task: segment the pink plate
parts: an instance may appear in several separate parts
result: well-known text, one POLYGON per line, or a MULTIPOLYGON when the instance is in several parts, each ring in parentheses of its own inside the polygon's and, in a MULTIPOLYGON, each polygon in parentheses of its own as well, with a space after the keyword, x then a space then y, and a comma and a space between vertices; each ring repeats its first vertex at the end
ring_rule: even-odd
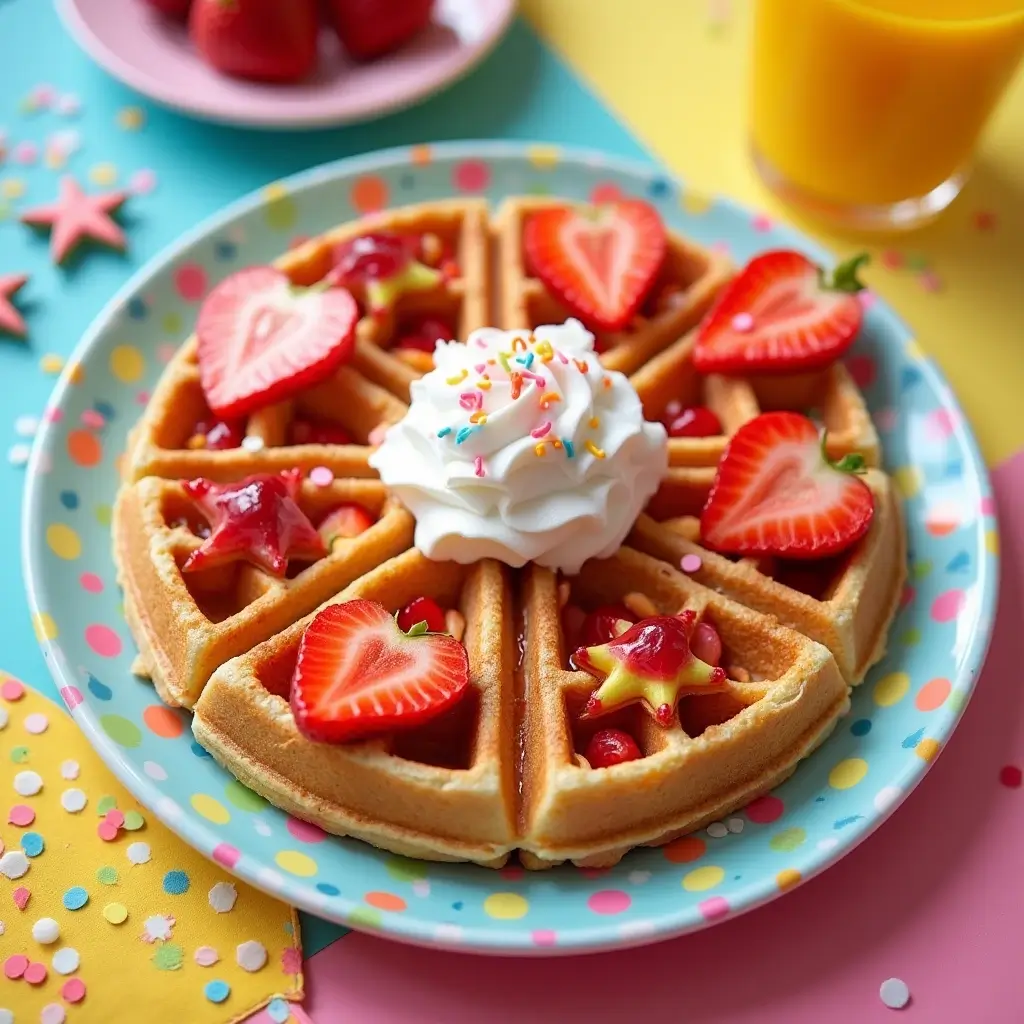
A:
POLYGON ((511 23, 515 0, 437 0, 432 25, 396 53, 367 64, 355 64, 345 56, 331 31, 322 31, 320 63, 312 78, 298 85, 272 86, 226 78, 207 66, 191 46, 185 27, 163 17, 141 0, 59 0, 58 9, 75 39, 107 72, 158 102, 204 119, 250 126, 296 129, 340 124, 370 119, 421 100, 469 72, 496 44, 511 23))

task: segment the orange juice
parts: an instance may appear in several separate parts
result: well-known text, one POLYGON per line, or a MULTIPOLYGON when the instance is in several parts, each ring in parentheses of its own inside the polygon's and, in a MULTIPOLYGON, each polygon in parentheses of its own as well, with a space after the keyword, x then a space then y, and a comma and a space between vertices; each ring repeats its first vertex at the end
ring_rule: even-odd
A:
POLYGON ((965 171, 983 125, 1014 72, 1024 48, 1024 0, 759 0, 756 10, 752 83, 752 129, 755 152, 789 187, 836 204, 884 206, 923 197, 965 171))

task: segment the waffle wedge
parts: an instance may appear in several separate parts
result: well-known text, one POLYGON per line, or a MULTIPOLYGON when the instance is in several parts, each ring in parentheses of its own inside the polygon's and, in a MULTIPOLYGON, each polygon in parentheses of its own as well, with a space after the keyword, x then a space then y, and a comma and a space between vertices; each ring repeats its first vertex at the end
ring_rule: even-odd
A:
POLYGON ((889 477, 879 470, 869 470, 864 478, 874 497, 875 513, 868 533, 850 550, 837 557, 814 562, 788 562, 770 558, 732 560, 699 546, 699 515, 714 477, 714 470, 671 468, 644 515, 640 516, 627 542, 677 567, 686 555, 696 556, 701 565, 689 574, 697 581, 769 616, 830 648, 843 675, 852 686, 861 682, 868 669, 884 655, 889 627, 898 608, 906 579, 906 550, 903 523, 895 488, 889 477))
POLYGON ((805 413, 820 421, 827 433, 826 450, 832 460, 857 451, 869 466, 881 465, 881 445, 863 399, 847 369, 838 362, 823 370, 798 374, 756 375, 741 377, 698 373, 692 362, 697 333, 692 331, 649 360, 631 376, 631 382, 642 402, 646 419, 661 420, 673 401, 684 407, 702 404, 717 414, 724 432, 721 436, 669 439, 669 465, 682 467, 717 466, 729 439, 742 425, 763 412, 783 410, 805 413))
POLYGON ((302 633, 309 620, 303 620, 216 671, 196 706, 192 729, 198 741, 237 778, 278 806, 333 833, 358 838, 399 854, 433 860, 467 860, 493 867, 501 866, 516 846, 516 747, 513 729, 516 644, 508 570, 489 560, 470 566, 430 562, 415 549, 386 562, 344 590, 334 601, 367 598, 397 610, 416 596, 429 595, 448 608, 458 608, 465 621, 464 641, 470 662, 470 691, 454 708, 420 728, 379 740, 339 745, 312 743, 298 732, 288 705, 289 687, 302 633))
MULTIPOLYGON (((609 334, 596 332, 602 364, 609 369, 630 374, 683 335, 700 320, 733 272, 726 258, 670 231, 665 260, 647 302, 631 324, 624 331, 609 334)), ((505 200, 494 218, 493 232, 498 254, 497 274, 500 286, 499 325, 506 329, 532 328, 542 324, 559 323, 573 315, 552 295, 541 281, 531 275, 526 263, 522 242, 524 222, 534 210, 553 205, 567 205, 565 200, 534 197, 514 197, 505 200)))
POLYGON ((120 489, 113 513, 114 553, 124 594, 125 615, 140 651, 135 668, 138 674, 151 678, 161 698, 170 705, 192 707, 215 668, 289 626, 333 594, 386 559, 412 546, 413 524, 411 516, 392 501, 379 481, 338 479, 323 488, 304 480, 298 504, 314 524, 341 502, 355 502, 380 518, 358 537, 337 542, 330 553, 284 580, 273 577, 247 562, 240 561, 197 572, 183 572, 181 566, 190 553, 200 546, 207 525, 178 481, 150 477, 120 489))

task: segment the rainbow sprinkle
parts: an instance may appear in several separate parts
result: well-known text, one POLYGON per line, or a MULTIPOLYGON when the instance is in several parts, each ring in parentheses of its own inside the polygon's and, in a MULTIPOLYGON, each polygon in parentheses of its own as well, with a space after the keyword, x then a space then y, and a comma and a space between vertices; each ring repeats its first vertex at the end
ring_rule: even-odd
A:
POLYGON ((509 353, 499 352, 498 355, 502 367, 506 372, 510 374, 513 372, 509 364, 509 353))
POLYGON ((460 445, 473 433, 480 429, 479 426, 468 426, 460 429, 456 435, 456 444, 460 445))
POLYGON ((535 446, 534 451, 536 456, 541 457, 545 455, 545 442, 542 441, 535 446))
POLYGON ((592 416, 589 421, 589 426, 591 429, 595 429, 599 428, 600 424, 600 419, 596 416, 592 416))
POLYGON ((522 375, 513 371, 510 374, 511 397, 514 401, 520 396, 522 385, 522 375))
POLYGON ((474 340, 477 347, 483 348, 487 348, 487 342, 482 338, 478 337, 474 340))
POLYGON ((475 372, 482 374, 486 372, 487 363, 479 363, 474 366, 475 372))
POLYGON ((481 390, 486 391, 490 389, 492 385, 490 379, 485 376, 481 380, 477 381, 475 386, 481 390))
POLYGON ((437 432, 437 438, 443 438, 452 432, 452 428, 450 426, 446 426, 437 432))
POLYGON ((577 368, 581 373, 587 373, 589 368, 587 361, 573 358, 573 361, 577 368))
POLYGON ((563 364, 568 364, 569 360, 561 351, 556 351, 556 355, 563 364))
POLYGON ((568 458, 573 458, 575 454, 574 446, 572 441, 566 438, 561 439, 563 447, 568 458))
POLYGON ((481 477, 485 476, 482 456, 478 455, 474 461, 474 472, 477 477, 481 477))
POLYGON ((538 427, 531 431, 531 436, 535 438, 542 438, 552 429, 552 423, 549 419, 538 427))
POLYGON ((487 417, 485 413, 478 410, 470 415, 470 423, 481 425, 481 426, 487 422, 487 417))
POLYGON ((468 375, 468 372, 464 367, 457 376, 446 378, 446 383, 450 385, 456 385, 465 380, 468 375))
POLYGON ((524 366, 528 369, 532 366, 534 359, 534 352, 530 352, 522 357, 517 357, 516 361, 524 366))
POLYGON ((518 351, 523 352, 527 351, 527 342, 522 338, 518 336, 512 339, 512 349, 514 353, 518 351))
POLYGON ((554 402, 561 401, 561 396, 552 392, 546 392, 539 397, 539 402, 542 408, 547 408, 547 406, 554 402))
POLYGON ((600 448, 595 445, 592 441, 588 440, 585 444, 585 446, 590 453, 599 459, 603 459, 606 457, 606 453, 600 448))

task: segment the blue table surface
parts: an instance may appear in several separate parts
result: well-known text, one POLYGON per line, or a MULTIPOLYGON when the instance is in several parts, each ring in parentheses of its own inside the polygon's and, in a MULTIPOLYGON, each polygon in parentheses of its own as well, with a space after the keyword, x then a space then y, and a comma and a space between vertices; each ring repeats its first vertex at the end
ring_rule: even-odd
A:
MULTIPOLYGON (((243 130, 197 122, 161 108, 113 80, 87 58, 65 32, 49 0, 0 0, 0 141, 8 156, 0 161, 0 273, 24 272, 32 276, 18 298, 31 332, 27 343, 0 337, 0 442, 3 452, 26 440, 14 431, 18 416, 40 414, 56 379, 39 367, 44 354, 68 356, 88 326, 127 277, 187 230, 234 199, 279 178, 326 161, 388 147, 449 139, 523 139, 599 148, 621 156, 647 157, 642 147, 521 20, 516 22, 491 57, 468 77, 425 103, 369 124, 304 133, 243 130), (92 167, 113 164, 119 188, 142 168, 156 172, 156 190, 129 200, 123 217, 130 245, 126 255, 95 249, 66 269, 50 263, 46 238, 18 223, 18 211, 53 200, 61 174, 72 173, 88 191, 97 189, 88 179, 92 167), (27 165, 15 160, 17 143, 35 142, 41 155, 51 135, 71 130, 79 133, 80 146, 61 171, 48 168, 41 157, 27 165), (24 101, 42 83, 80 102, 80 112, 72 117, 50 110, 27 111, 24 101), (127 107, 140 107, 146 119, 140 131, 121 128, 117 114, 127 107)), ((20 499, 25 469, 0 460, 0 613, 0 666, 57 700, 57 693, 34 638, 24 595, 20 547, 20 499)), ((305 951, 310 955, 344 932, 332 925, 305 917, 305 951)))

